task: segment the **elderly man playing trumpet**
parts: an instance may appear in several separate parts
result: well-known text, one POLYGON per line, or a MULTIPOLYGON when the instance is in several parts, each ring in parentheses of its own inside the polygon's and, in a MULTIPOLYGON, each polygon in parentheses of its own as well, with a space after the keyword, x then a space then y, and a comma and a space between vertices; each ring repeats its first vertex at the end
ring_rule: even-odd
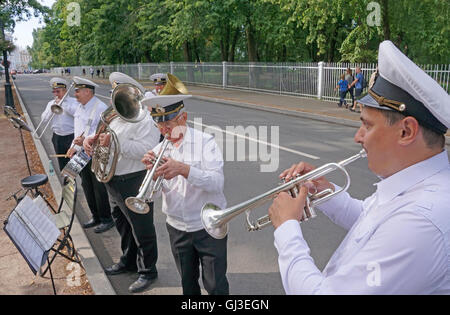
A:
MULTIPOLYGON (((164 153, 163 162, 156 170, 155 179, 161 176, 164 178, 162 188, 162 210, 167 216, 166 226, 168 231, 173 255, 178 270, 181 275, 183 294, 188 295, 197 295, 201 294, 199 283, 200 264, 202 268, 202 277, 205 288, 208 293, 225 295, 229 294, 229 285, 226 277, 227 261, 227 238, 219 240, 213 238, 203 229, 200 216, 202 205, 207 202, 214 202, 223 207, 227 204, 223 192, 224 179, 222 154, 213 137, 200 131, 187 126, 187 113, 183 111, 184 100, 191 95, 160 95, 149 98, 146 104, 152 107, 151 114, 161 133, 167 139, 147 153, 142 160, 149 170, 153 168, 153 164, 163 145, 168 141, 168 146, 164 153)), ((169 75, 169 81, 173 79, 169 75)))

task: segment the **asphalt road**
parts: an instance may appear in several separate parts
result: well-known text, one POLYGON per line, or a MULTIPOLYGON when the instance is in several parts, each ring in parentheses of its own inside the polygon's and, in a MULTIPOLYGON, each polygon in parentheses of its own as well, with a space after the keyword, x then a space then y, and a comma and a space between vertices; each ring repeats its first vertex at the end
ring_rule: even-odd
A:
MULTIPOLYGON (((218 143, 222 148, 225 160, 224 172, 225 176, 225 194, 229 207, 278 186, 278 175, 284 169, 301 160, 318 166, 331 162, 337 162, 359 152, 360 146, 354 143, 353 138, 356 129, 351 127, 239 107, 218 103, 202 101, 192 98, 185 102, 190 125, 214 134, 218 143)), ((228 276, 231 294, 255 295, 260 294, 276 295, 284 293, 278 269, 276 249, 273 244, 273 228, 269 227, 264 230, 255 232, 247 232, 244 222, 244 214, 230 222, 228 241, 228 276)), ((311 249, 311 254, 319 268, 323 269, 334 251, 347 233, 319 212, 317 218, 302 224, 305 237, 311 249)), ((158 264, 159 278, 152 288, 143 294, 181 294, 180 281, 170 249, 168 235, 165 225, 165 215, 159 210, 161 202, 157 201, 155 208, 155 221, 158 238, 158 264)), ((41 114, 52 95, 49 85, 50 76, 40 75, 19 75, 15 81, 35 126, 39 123, 41 114)), ((120 241, 117 231, 113 229, 98 236, 91 230, 85 231, 102 265, 108 266, 120 258, 120 241)), ((367 168, 367 161, 358 160, 347 167, 352 180, 349 191, 354 197, 365 198, 375 191, 374 183, 379 180, 367 168)), ((138 277, 134 274, 109 277, 112 284, 118 294, 128 294, 127 287, 138 277)), ((89 212, 84 197, 79 196, 80 204, 78 211, 79 220, 83 222, 89 218, 89 212)), ((110 86, 102 85, 95 91, 101 100, 108 104, 110 86)), ((55 154, 51 142, 51 132, 47 131, 41 140, 49 154, 55 154)), ((252 212, 253 219, 267 213, 268 204, 252 212)), ((344 184, 343 177, 336 172, 329 177, 338 184, 344 184)))

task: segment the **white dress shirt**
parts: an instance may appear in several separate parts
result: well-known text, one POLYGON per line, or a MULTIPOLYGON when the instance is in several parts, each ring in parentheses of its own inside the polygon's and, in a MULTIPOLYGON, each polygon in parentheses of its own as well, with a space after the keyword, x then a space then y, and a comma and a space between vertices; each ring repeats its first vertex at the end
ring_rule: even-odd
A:
MULTIPOLYGON (((52 120, 51 125, 52 131, 56 134, 60 136, 66 136, 74 133, 74 116, 76 111, 80 105, 75 98, 68 96, 61 105, 63 109, 63 113, 59 115, 55 114, 52 120)), ((44 111, 41 115, 41 121, 48 121, 53 113, 51 111, 51 105, 55 104, 55 100, 48 101, 48 103, 44 111)))
MULTIPOLYGON (((80 104, 74 116, 74 138, 76 138, 82 134, 85 138, 91 135, 95 134, 97 126, 100 120, 101 114, 104 111, 109 107, 101 101, 94 95, 85 105, 80 104)), ((74 146, 77 150, 81 150, 81 146, 74 146)))
MULTIPOLYGON (((222 208, 226 207, 226 201, 223 191, 224 182, 223 167, 223 156, 212 135, 210 135, 189 127, 187 127, 183 140, 178 148, 169 143, 165 156, 168 156, 176 160, 190 165, 190 171, 187 179, 180 175, 170 180, 165 180, 162 189, 162 210, 167 216, 167 223, 178 230, 189 232, 195 232, 203 229, 200 215, 202 207, 206 203, 211 202, 222 208)), ((161 143, 152 150, 157 155, 160 149, 161 143)))
POLYGON ((145 165, 141 162, 143 155, 153 148, 158 144, 160 136, 160 132, 153 122, 149 112, 147 112, 147 116, 141 121, 137 123, 131 123, 125 121, 119 117, 112 120, 109 127, 116 133, 120 147, 120 152, 116 166, 115 175, 123 175, 145 170, 145 165))
POLYGON ((275 231, 275 245, 278 251, 280 271, 286 294, 450 294, 450 169, 447 151, 409 167, 377 183, 377 191, 364 201, 353 199, 345 192, 318 206, 331 220, 345 228, 350 230, 344 240, 331 258, 323 272, 319 271, 309 253, 309 248, 303 237, 299 223, 294 220, 287 221, 275 231))

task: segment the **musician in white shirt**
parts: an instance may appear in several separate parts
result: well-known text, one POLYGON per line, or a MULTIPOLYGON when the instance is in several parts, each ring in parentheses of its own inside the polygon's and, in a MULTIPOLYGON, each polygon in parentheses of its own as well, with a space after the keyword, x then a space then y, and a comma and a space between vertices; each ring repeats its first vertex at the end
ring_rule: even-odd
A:
MULTIPOLYGON (((74 116, 77 109, 80 105, 75 98, 71 97, 68 95, 60 105, 63 110, 62 114, 55 114, 52 119, 51 123, 51 128, 53 132, 52 141, 55 152, 58 155, 66 154, 71 145, 74 138, 74 116)), ((44 111, 41 115, 41 121, 48 121, 52 116, 51 106, 56 103, 59 103, 66 93, 67 92, 68 82, 64 79, 56 77, 51 79, 50 82, 54 99, 49 101, 44 111)), ((60 170, 62 170, 69 160, 67 157, 58 157, 58 162, 60 170)))
MULTIPOLYGON (((136 293, 146 290, 157 278, 157 271, 156 264, 158 256, 157 247, 157 240, 154 222, 153 202, 149 203, 150 212, 143 214, 139 214, 129 210, 125 203, 126 198, 136 196, 146 174, 145 166, 141 161, 143 155, 150 149, 157 145, 160 137, 160 133, 147 111, 145 118, 137 123, 131 123, 124 120, 118 115, 109 122, 109 127, 117 137, 120 149, 114 174, 110 181, 105 184, 111 200, 112 214, 117 230, 120 234, 122 255, 117 263, 105 268, 105 273, 110 276, 138 270, 139 278, 129 286, 129 292, 136 293)), ((98 145, 108 147, 111 141, 111 133, 101 133, 87 138, 84 142, 85 151, 92 156, 92 146, 94 141, 98 141, 98 145)), ((115 72, 110 75, 109 79, 113 87, 125 83, 134 85, 144 93, 144 88, 132 78, 122 73, 115 72)))
MULTIPOLYGON (((98 85, 87 79, 74 77, 75 87, 75 96, 81 105, 77 110, 74 116, 74 136, 73 145, 69 150, 67 154, 71 157, 78 151, 82 150, 83 142, 86 137, 95 134, 102 112, 106 110, 108 106, 95 96, 95 89, 98 85)), ((105 232, 114 226, 114 222, 111 216, 111 210, 108 195, 104 184, 97 181, 96 177, 91 170, 91 160, 83 169, 80 174, 83 190, 93 218, 82 225, 85 228, 95 227, 94 232, 99 233, 105 232)))
MULTIPOLYGON (((152 116, 162 134, 167 135, 170 142, 163 158, 164 164, 157 169, 155 178, 162 175, 165 179, 162 188, 162 210, 167 216, 166 224, 170 239, 172 251, 177 267, 182 279, 183 295, 197 295, 201 294, 199 283, 199 267, 202 266, 202 276, 204 287, 209 294, 218 294, 225 295, 229 294, 229 285, 226 277, 227 259, 227 238, 219 240, 212 238, 203 228, 200 216, 202 206, 208 202, 212 202, 222 207, 226 207, 226 201, 223 191, 224 180, 223 171, 223 159, 222 154, 213 137, 200 131, 187 126, 187 113, 183 111, 184 105, 183 100, 191 95, 175 95, 171 96, 155 96, 149 99, 147 104, 152 107, 152 116)), ((152 160, 161 148, 160 144, 145 155, 142 161, 147 165, 147 169, 152 169, 152 160)))
MULTIPOLYGON (((275 228, 275 245, 278 251, 280 271, 286 293, 291 294, 450 294, 450 167, 444 136, 450 126, 450 97, 442 87, 398 50, 392 42, 386 41, 379 46, 379 72, 368 95, 358 101, 364 106, 361 116, 362 124, 355 136, 355 141, 361 144, 367 153, 369 169, 381 178, 375 193, 363 201, 352 198, 345 192, 320 205, 320 209, 333 221, 349 231, 345 238, 321 273, 314 264, 298 223, 305 203, 307 188, 302 186, 298 198, 292 198, 285 193, 280 193, 269 209, 269 215, 275 228)), ((308 172, 315 168, 305 163, 299 163, 280 174, 289 178, 308 172)), ((338 189, 323 177, 312 182, 318 192, 327 188, 338 189)))

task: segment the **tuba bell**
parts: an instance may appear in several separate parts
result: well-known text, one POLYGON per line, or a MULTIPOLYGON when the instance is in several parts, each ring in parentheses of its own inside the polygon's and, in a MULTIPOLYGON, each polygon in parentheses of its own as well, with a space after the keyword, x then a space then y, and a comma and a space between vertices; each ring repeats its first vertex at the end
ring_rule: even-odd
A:
POLYGON ((147 114, 147 108, 140 103, 144 96, 145 90, 139 83, 135 82, 135 84, 127 83, 113 84, 112 99, 112 105, 101 114, 101 121, 97 127, 96 133, 97 137, 93 145, 93 152, 91 170, 95 174, 98 181, 105 183, 111 180, 114 175, 120 151, 120 144, 117 135, 109 126, 112 121, 118 117, 128 122, 136 123, 144 119, 147 114), (110 134, 111 140, 108 147, 100 146, 98 137, 101 133, 110 134))
POLYGON ((139 87, 135 85, 128 83, 123 83, 115 86, 115 87, 112 93, 112 106, 116 113, 124 120, 132 123, 136 123, 144 119, 147 114, 147 108, 140 102, 143 100, 145 91, 144 91, 139 87))
POLYGON ((188 91, 184 84, 175 76, 169 73, 167 73, 167 82, 165 86, 161 92, 160 91, 159 95, 171 95, 184 94, 188 94, 188 91))

